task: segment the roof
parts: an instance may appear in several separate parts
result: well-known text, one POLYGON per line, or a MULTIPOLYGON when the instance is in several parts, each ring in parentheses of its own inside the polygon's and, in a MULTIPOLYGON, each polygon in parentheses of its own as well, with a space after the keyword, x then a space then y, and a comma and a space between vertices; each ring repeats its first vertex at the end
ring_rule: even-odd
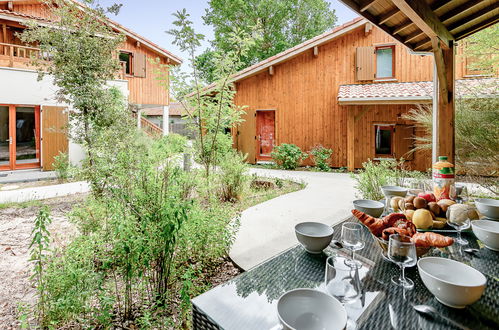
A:
MULTIPOLYGON (((174 102, 169 104, 169 116, 182 116, 186 114, 183 105, 179 102, 174 102)), ((147 116, 163 116, 163 107, 154 107, 152 108, 146 108, 142 109, 142 113, 147 116)))
MULTIPOLYGON (((128 37, 137 41, 141 42, 141 43, 155 52, 168 58, 173 61, 174 64, 182 64, 182 59, 172 53, 149 40, 118 23, 108 18, 106 18, 111 27, 123 33, 128 37)), ((27 20, 34 20, 42 22, 53 22, 50 20, 42 17, 6 10, 0 9, 0 18, 4 18, 6 19, 13 18, 17 18, 17 22, 24 22, 27 20)), ((86 6, 75 0, 71 0, 84 9, 86 6)))
POLYGON ((457 41, 496 23, 499 21, 499 2, 495 0, 415 0, 410 1, 404 0, 340 0, 355 12, 364 17, 409 48, 415 51, 429 51, 433 49, 431 38, 438 38, 445 44, 449 45, 451 41, 457 41))
MULTIPOLYGON (((421 82, 387 83, 361 84, 340 85, 338 95, 338 100, 340 104, 364 104, 391 103, 407 104, 428 103, 432 103, 433 87, 433 82, 429 81, 423 81, 421 82)), ((458 97, 464 97, 471 96, 477 87, 484 87, 480 89, 480 96, 499 96, 499 79, 495 78, 483 78, 479 79, 466 79, 456 80, 456 88, 458 97)))

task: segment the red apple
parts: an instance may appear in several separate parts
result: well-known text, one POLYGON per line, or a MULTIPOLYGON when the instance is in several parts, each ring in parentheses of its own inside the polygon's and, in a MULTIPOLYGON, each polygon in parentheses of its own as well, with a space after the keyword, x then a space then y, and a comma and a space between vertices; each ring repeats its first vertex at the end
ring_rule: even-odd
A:
POLYGON ((432 202, 436 202, 436 198, 434 194, 430 192, 423 192, 418 194, 418 197, 420 197, 424 199, 429 203, 432 202))

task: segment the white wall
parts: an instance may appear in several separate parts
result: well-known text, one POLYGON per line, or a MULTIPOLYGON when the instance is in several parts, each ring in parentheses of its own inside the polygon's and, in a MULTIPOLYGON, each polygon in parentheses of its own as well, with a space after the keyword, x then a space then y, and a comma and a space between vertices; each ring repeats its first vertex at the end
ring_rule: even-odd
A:
MULTIPOLYGON (((53 83, 53 78, 49 76, 45 76, 40 82, 38 79, 38 73, 33 70, 10 68, 0 67, 0 104, 13 104, 51 106, 68 106, 58 101, 56 97, 57 88, 53 83)), ((84 156, 81 146, 70 141, 69 146, 69 157, 71 162, 76 165, 80 163, 84 156)), ((128 82, 125 80, 116 80, 108 82, 109 86, 115 86, 120 90, 127 99, 129 94, 128 87, 128 82)))

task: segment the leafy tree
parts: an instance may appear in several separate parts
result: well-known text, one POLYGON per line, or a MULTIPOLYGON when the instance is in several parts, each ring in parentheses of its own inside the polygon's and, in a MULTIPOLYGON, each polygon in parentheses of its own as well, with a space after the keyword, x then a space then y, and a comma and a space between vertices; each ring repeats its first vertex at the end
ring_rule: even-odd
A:
POLYGON ((499 69, 499 23, 492 26, 477 33, 472 35, 464 40, 464 56, 474 58, 470 66, 471 69, 477 69, 483 72, 491 74, 497 73, 499 69))
POLYGON ((241 58, 245 57, 248 52, 255 42, 253 37, 242 29, 236 28, 226 36, 226 42, 229 48, 226 52, 215 51, 212 55, 211 62, 213 66, 212 74, 214 82, 207 89, 202 81, 199 70, 195 64, 195 55, 197 50, 201 45, 204 35, 196 33, 192 27, 192 23, 189 19, 189 14, 184 10, 173 15, 177 18, 173 24, 177 27, 167 32, 174 36, 174 43, 184 52, 188 53, 193 73, 183 73, 177 68, 171 66, 171 93, 183 106, 194 128, 197 132, 195 146, 197 153, 197 160, 203 164, 206 178, 209 183, 210 170, 221 161, 222 157, 231 149, 232 137, 226 131, 240 122, 244 107, 236 106, 233 102, 235 91, 230 78, 242 65, 241 58))
POLYGON ((265 59, 318 35, 331 28, 335 25, 336 21, 335 11, 330 9, 328 1, 323 0, 210 0, 206 14, 203 18, 206 24, 213 26, 216 40, 212 41, 212 49, 207 50, 196 58, 196 65, 201 72, 202 78, 209 82, 214 81, 213 73, 214 69, 210 59, 215 51, 227 52, 231 50, 230 34, 240 29, 249 34, 254 33, 254 28, 259 27, 259 39, 251 46, 246 54, 241 55, 240 64, 237 68, 239 70, 265 59))
POLYGON ((43 0, 43 4, 49 8, 52 16, 56 18, 53 23, 41 25, 35 21, 29 23, 28 28, 19 36, 23 42, 35 44, 40 48, 42 54, 47 54, 50 59, 50 64, 37 58, 33 59, 41 75, 48 74, 54 78, 54 84, 58 87, 57 96, 60 102, 70 104, 74 111, 70 115, 70 135, 77 142, 86 145, 90 163, 94 162, 91 152, 93 134, 100 128, 107 127, 120 118, 122 113, 116 106, 116 94, 107 87, 107 81, 114 79, 119 68, 119 62, 117 56, 111 56, 124 40, 124 36, 113 30, 106 22, 105 14, 111 12, 116 13, 119 7, 115 5, 107 9, 102 8, 95 0, 83 0, 83 6, 74 1, 56 0, 43 0))

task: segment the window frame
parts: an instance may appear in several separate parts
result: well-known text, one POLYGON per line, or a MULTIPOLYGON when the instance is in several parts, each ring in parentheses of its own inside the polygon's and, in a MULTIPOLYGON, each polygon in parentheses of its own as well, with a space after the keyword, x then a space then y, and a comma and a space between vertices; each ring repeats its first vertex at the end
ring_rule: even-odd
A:
POLYGON ((132 77, 134 76, 133 59, 133 55, 134 55, 132 51, 124 50, 119 50, 118 54, 118 58, 121 64, 122 63, 126 63, 126 61, 122 61, 119 57, 122 53, 124 54, 128 54, 129 56, 129 73, 126 72, 126 68, 125 71, 125 73, 124 71, 126 77, 132 77))
POLYGON ((397 124, 389 123, 373 123, 374 133, 373 139, 374 145, 373 143, 374 149, 374 155, 375 159, 384 158, 390 159, 394 159, 395 157, 394 137, 395 133, 395 125, 397 124), (388 130, 391 132, 390 139, 390 153, 388 154, 378 154, 376 148, 376 136, 377 128, 379 127, 383 129, 381 130, 388 130))
POLYGON ((374 45, 375 69, 375 80, 380 80, 395 79, 395 74, 396 76, 395 69, 396 45, 394 44, 384 44, 382 45, 374 45), (378 60, 377 54, 378 49, 388 49, 388 48, 392 49, 392 76, 386 77, 379 77, 378 74, 378 64, 377 66, 378 60))

